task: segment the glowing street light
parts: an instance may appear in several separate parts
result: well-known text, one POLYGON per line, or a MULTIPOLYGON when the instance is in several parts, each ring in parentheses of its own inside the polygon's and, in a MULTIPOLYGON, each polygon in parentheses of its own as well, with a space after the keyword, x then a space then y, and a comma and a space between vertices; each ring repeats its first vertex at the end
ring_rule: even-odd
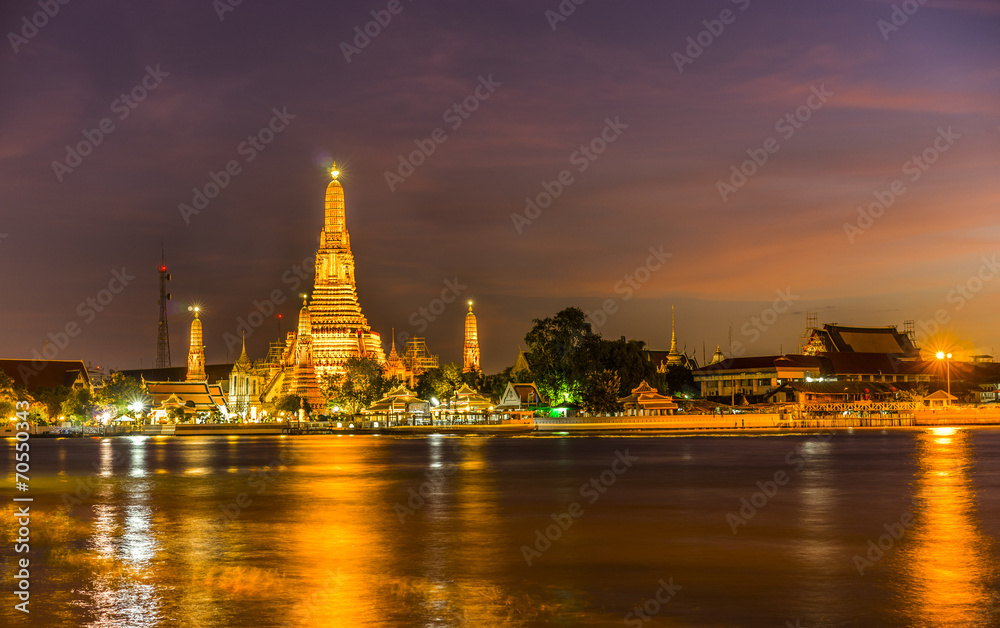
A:
POLYGON ((947 392, 950 398, 950 360, 952 357, 952 353, 946 353, 943 351, 938 351, 936 354, 936 358, 940 360, 944 359, 946 366, 947 392))

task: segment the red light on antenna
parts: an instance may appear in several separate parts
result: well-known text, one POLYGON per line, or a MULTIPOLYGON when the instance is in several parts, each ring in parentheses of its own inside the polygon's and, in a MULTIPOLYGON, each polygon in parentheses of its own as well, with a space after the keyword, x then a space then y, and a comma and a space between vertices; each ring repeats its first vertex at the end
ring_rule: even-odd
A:
POLYGON ((277 316, 280 320, 283 317, 282 314, 281 315, 280 312, 277 316))
POLYGON ((165 265, 161 265, 160 270, 161 272, 165 272, 166 271, 166 267, 165 265))

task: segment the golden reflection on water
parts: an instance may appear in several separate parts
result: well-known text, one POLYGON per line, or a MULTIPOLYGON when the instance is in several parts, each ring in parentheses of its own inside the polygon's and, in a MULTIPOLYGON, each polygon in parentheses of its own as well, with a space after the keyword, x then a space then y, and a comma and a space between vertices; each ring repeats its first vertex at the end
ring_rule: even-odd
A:
POLYGON ((918 435, 917 452, 918 472, 915 499, 915 526, 903 541, 906 552, 904 569, 909 572, 909 581, 902 591, 905 611, 910 615, 909 625, 922 627, 991 626, 997 617, 991 613, 992 593, 990 586, 994 570, 990 560, 990 541, 980 530, 975 501, 976 497, 970 474, 973 458, 970 430, 958 428, 932 428, 918 435))

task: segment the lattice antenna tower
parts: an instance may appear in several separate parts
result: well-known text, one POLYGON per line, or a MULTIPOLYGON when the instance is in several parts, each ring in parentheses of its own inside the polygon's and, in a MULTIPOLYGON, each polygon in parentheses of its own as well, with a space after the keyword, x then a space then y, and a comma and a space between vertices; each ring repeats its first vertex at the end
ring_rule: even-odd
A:
POLYGON ((164 260, 163 246, 161 242, 161 265, 159 266, 160 290, 158 302, 159 308, 159 319, 157 348, 155 364, 156 368, 168 368, 172 366, 170 354, 169 331, 167 313, 167 301, 171 299, 171 295, 167 290, 167 282, 171 280, 171 276, 168 272, 164 260))
POLYGON ((818 329, 818 313, 806 312, 806 326, 800 337, 799 348, 799 353, 804 354, 806 349, 808 346, 814 330, 818 329))
POLYGON ((915 331, 915 322, 913 319, 904 321, 903 333, 908 337, 915 348, 919 348, 915 331))

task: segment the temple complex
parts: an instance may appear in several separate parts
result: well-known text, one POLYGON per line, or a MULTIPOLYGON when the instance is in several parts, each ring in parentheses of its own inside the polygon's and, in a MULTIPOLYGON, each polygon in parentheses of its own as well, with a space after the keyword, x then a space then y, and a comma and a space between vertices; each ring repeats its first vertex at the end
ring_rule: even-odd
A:
POLYGON ((478 340, 478 335, 477 320, 472 310, 472 301, 468 301, 469 309, 465 319, 465 337, 463 354, 464 358, 463 372, 471 372, 480 371, 480 350, 478 340))
POLYGON ((359 304, 355 280, 355 264, 347 228, 343 188, 338 179, 340 173, 335 164, 331 172, 332 179, 326 190, 324 226, 320 238, 320 246, 316 256, 316 268, 313 293, 308 308, 311 321, 311 363, 319 379, 328 374, 342 375, 348 359, 354 357, 371 357, 381 365, 386 362, 379 334, 371 330, 359 304))

